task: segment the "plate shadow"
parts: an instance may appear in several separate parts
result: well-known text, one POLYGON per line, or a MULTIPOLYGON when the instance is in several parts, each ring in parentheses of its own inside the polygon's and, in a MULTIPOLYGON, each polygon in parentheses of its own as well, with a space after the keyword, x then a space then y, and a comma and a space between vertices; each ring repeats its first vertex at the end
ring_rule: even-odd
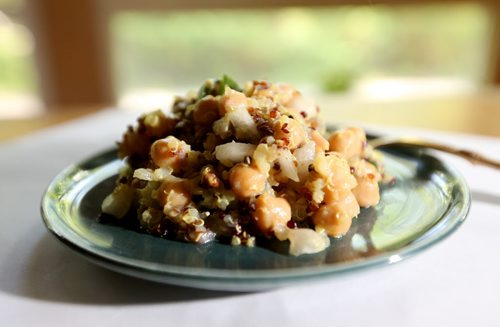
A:
MULTIPOLYGON (((45 233, 34 244, 31 254, 27 255, 23 266, 19 267, 18 285, 12 285, 0 284, 0 290, 18 296, 31 298, 43 301, 86 304, 117 305, 157 303, 169 303, 206 300, 216 298, 240 296, 250 293, 241 293, 203 290, 157 283, 123 275, 92 264, 57 241, 54 236, 45 233)), ((16 262, 12 256, 12 265, 15 270, 16 262)))

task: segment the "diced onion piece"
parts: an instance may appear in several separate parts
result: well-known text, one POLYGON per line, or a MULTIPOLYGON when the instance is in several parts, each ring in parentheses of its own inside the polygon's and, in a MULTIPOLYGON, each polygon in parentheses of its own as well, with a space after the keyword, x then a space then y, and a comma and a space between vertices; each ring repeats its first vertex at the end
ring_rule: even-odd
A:
POLYGON ((216 237, 217 236, 215 232, 208 230, 207 231, 201 234, 197 242, 199 244, 205 244, 210 242, 214 240, 216 237))
POLYGON ((156 181, 160 181, 179 182, 183 180, 184 179, 172 175, 172 170, 168 168, 159 168, 155 170, 154 171, 153 176, 153 180, 156 181))
POLYGON ((230 126, 231 121, 229 119, 227 115, 226 115, 221 118, 213 123, 212 128, 215 134, 222 138, 223 139, 225 139, 231 135, 230 126))
POLYGON ((251 144, 235 142, 232 142, 220 145, 215 148, 215 155, 216 159, 220 161, 224 166, 231 167, 235 163, 242 162, 246 156, 252 156, 256 147, 255 145, 251 144))
POLYGON ((287 240, 288 236, 288 228, 287 226, 282 224, 278 224, 278 225, 274 227, 274 233, 277 239, 281 241, 283 241, 287 240))
POLYGON ((160 210, 152 208, 147 208, 140 216, 140 220, 141 224, 151 228, 159 223, 163 217, 163 212, 160 210))
POLYGON ((278 159, 278 163, 279 163, 282 175, 296 182, 300 181, 299 180, 299 177, 297 173, 297 168, 295 165, 296 160, 295 158, 288 149, 283 149, 279 152, 278 159))
POLYGON ((153 171, 150 169, 143 168, 139 168, 134 171, 133 176, 135 178, 146 181, 152 181, 153 179, 153 171))
POLYGON ((276 147, 271 147, 266 144, 259 144, 256 148, 253 154, 253 161, 258 170, 263 173, 266 177, 269 175, 269 171, 271 167, 271 163, 275 161, 276 157, 276 147))
POLYGON ((309 172, 309 166, 313 163, 315 155, 315 142, 307 142, 302 146, 294 151, 294 155, 297 160, 297 172, 300 180, 304 180, 308 178, 309 172))
POLYGON ((240 107, 229 113, 227 115, 233 126, 235 130, 236 138, 240 140, 257 140, 260 136, 257 127, 252 117, 248 112, 246 108, 240 107))
POLYGON ((290 241, 289 254, 296 256, 304 254, 311 254, 320 252, 327 248, 330 244, 330 240, 324 232, 320 232, 305 228, 291 229, 283 225, 279 225, 274 228, 274 235, 281 241, 288 239, 290 241))
POLYGON ((106 197, 103 202, 101 206, 102 212, 113 216, 117 218, 123 218, 129 210, 131 205, 134 192, 133 188, 125 184, 119 184, 113 191, 113 192, 106 197))
POLYGON ((305 228, 300 228, 296 229, 287 229, 287 236, 290 242, 289 254, 296 256, 304 254, 311 254, 320 252, 327 248, 330 244, 329 238, 323 233, 319 233, 313 230, 305 228))

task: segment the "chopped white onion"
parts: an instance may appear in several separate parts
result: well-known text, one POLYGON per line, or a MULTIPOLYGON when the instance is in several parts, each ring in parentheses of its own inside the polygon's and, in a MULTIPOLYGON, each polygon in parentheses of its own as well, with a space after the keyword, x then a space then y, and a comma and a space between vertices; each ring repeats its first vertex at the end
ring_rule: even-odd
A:
POLYGON ((101 207, 102 212, 113 216, 117 218, 123 218, 129 210, 131 205, 134 194, 134 190, 129 186, 125 184, 119 184, 113 191, 113 192, 106 197, 103 201, 101 207))
POLYGON ((299 228, 297 229, 287 229, 287 234, 290 244, 289 252, 291 255, 298 256, 304 254, 311 254, 320 252, 327 248, 330 244, 329 238, 323 233, 319 233, 313 230, 305 228, 299 228))
POLYGON ((282 175, 298 183, 299 179, 297 172, 297 168, 295 165, 296 159, 291 153, 288 149, 283 149, 279 151, 278 159, 277 159, 280 166, 281 171, 282 175))
POLYGON ((291 229, 283 225, 279 225, 274 228, 274 235, 281 241, 288 239, 290 243, 289 254, 296 256, 304 254, 311 254, 320 252, 327 248, 330 244, 330 240, 325 233, 306 228, 291 229))
POLYGON ((234 142, 224 144, 220 145, 215 148, 215 155, 216 159, 220 161, 224 165, 228 167, 232 166, 233 164, 238 162, 242 162, 246 156, 252 156, 256 146, 252 144, 234 142))
POLYGON ((223 139, 225 139, 230 136, 231 132, 230 131, 230 125, 231 121, 229 119, 227 115, 226 115, 221 118, 213 123, 212 128, 215 134, 222 138, 223 139))
POLYGON ((271 168, 271 164, 276 158, 276 147, 261 143, 256 148, 253 154, 253 160, 256 166, 261 173, 268 177, 270 168, 271 168))
POLYGON ((172 175, 172 170, 169 168, 159 168, 154 171, 153 176, 153 180, 156 181, 181 182, 183 179, 172 175))
POLYGON ((153 179, 153 171, 150 169, 143 168, 139 168, 134 171, 133 176, 135 178, 146 181, 152 181, 153 179))
POLYGON ((309 174, 309 166, 313 163, 315 155, 315 143, 311 141, 306 143, 302 146, 294 151, 294 155, 297 160, 298 165, 297 170, 300 180, 306 180, 309 174))
POLYGON ((238 108, 233 111, 228 113, 227 115, 233 126, 235 130, 236 138, 240 140, 257 140, 260 136, 257 127, 252 117, 248 112, 246 108, 238 108))

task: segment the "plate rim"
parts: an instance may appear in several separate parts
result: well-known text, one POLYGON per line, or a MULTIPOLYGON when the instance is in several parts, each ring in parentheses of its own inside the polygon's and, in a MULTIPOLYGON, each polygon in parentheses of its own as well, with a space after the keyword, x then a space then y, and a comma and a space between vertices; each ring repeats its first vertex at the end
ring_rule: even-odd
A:
MULTIPOLYGON (((43 192, 40 208, 43 221, 48 231, 64 244, 93 262, 109 268, 114 267, 124 273, 123 269, 135 271, 144 278, 153 279, 154 275, 170 278, 190 279, 199 282, 235 281, 258 282, 293 279, 293 280, 325 277, 335 275, 342 275, 350 272, 361 271, 380 266, 391 265, 411 257, 438 243, 451 235, 460 227, 467 217, 471 206, 471 194, 466 180, 458 170, 446 162, 431 154, 430 150, 422 150, 424 154, 438 161, 443 168, 456 180, 455 187, 459 187, 459 192, 462 196, 462 204, 455 213, 456 206, 454 206, 459 199, 453 198, 445 213, 416 240, 428 233, 447 220, 455 217, 456 221, 437 234, 413 244, 403 246, 397 250, 387 251, 382 254, 360 260, 307 267, 295 267, 289 268, 240 270, 199 267, 186 267, 164 263, 154 263, 164 269, 157 269, 150 267, 153 263, 144 261, 145 265, 140 265, 140 260, 125 258, 121 260, 108 256, 103 255, 83 246, 64 233, 61 229, 53 220, 56 216, 61 223, 70 228, 56 212, 49 207, 48 203, 49 199, 48 195, 57 183, 75 169, 99 157, 110 156, 116 152, 116 147, 97 153, 75 164, 69 165, 54 177, 43 192), (142 274, 151 275, 146 277, 142 274)), ((111 159, 107 164, 120 159, 111 159)), ((124 272, 138 277, 137 274, 124 272)), ((144 236, 155 237, 148 235, 144 234, 144 236)))

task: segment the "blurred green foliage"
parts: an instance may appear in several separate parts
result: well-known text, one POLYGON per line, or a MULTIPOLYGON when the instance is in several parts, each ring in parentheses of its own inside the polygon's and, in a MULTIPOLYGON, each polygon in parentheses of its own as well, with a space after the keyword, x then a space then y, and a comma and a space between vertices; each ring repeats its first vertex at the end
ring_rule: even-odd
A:
POLYGON ((321 84, 323 91, 331 93, 340 92, 349 90, 353 83, 356 78, 355 73, 348 71, 343 71, 340 69, 325 75, 323 79, 321 84))
POLYGON ((0 93, 33 93, 35 88, 35 69, 33 59, 33 42, 31 34, 25 27, 12 21, 0 12, 0 93))
MULTIPOLYGON (((286 81, 296 84, 312 84, 321 89, 334 92, 348 89, 357 77, 376 75, 449 76, 467 78, 480 81, 484 75, 489 38, 488 31, 488 16, 485 8, 473 3, 450 5, 402 6, 347 6, 327 8, 286 8, 267 10, 216 10, 160 12, 119 12, 113 15, 111 26, 111 44, 114 78, 118 95, 137 88, 156 87, 184 88, 198 86, 202 80, 226 73, 239 81, 251 79, 266 79, 274 81, 286 81)), ((33 92, 35 88, 35 73, 32 35, 22 26, 6 18, 0 13, 0 92, 33 92)))
POLYGON ((119 93, 129 89, 149 87, 193 87, 206 78, 219 76, 223 71, 239 81, 251 79, 267 79, 275 81, 286 81, 296 84, 312 84, 326 91, 342 91, 349 88, 355 78, 373 75, 408 76, 450 76, 479 80, 483 77, 487 55, 488 35, 488 15, 480 5, 470 4, 411 6, 349 6, 326 8, 286 8, 267 10, 235 10, 156 12, 120 12, 112 19, 112 44, 115 79, 119 93))

